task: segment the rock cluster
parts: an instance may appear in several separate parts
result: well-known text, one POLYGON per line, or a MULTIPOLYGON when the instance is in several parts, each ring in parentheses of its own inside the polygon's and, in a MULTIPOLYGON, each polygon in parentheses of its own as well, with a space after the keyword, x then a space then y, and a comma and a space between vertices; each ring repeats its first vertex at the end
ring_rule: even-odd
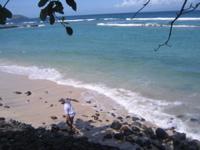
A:
POLYGON ((21 123, 17 121, 12 120, 8 121, 5 120, 5 118, 0 118, 0 150, 117 150, 117 148, 102 145, 93 143, 88 141, 87 138, 83 137, 76 138, 68 134, 64 134, 60 132, 59 133, 59 128, 53 126, 51 130, 47 130, 44 128, 38 128, 36 129, 29 125, 21 123))
POLYGON ((141 150, 145 149, 146 150, 200 150, 200 141, 187 138, 185 133, 179 133, 172 129, 171 134, 168 133, 168 130, 163 130, 165 129, 159 128, 147 127, 144 122, 144 119, 138 119, 134 117, 131 122, 123 122, 120 120, 125 120, 126 118, 124 119, 120 118, 117 120, 113 121, 109 129, 105 132, 104 139, 104 140, 108 140, 110 139, 119 141, 123 143, 124 142, 128 142, 138 148, 135 149, 141 150))

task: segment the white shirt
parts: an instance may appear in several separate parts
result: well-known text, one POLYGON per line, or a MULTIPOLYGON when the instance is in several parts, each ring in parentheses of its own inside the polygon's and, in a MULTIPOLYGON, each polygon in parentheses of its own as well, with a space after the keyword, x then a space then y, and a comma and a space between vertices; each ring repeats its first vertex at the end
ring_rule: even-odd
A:
POLYGON ((68 102, 64 104, 64 111, 66 115, 73 116, 75 115, 75 112, 70 102, 68 102))

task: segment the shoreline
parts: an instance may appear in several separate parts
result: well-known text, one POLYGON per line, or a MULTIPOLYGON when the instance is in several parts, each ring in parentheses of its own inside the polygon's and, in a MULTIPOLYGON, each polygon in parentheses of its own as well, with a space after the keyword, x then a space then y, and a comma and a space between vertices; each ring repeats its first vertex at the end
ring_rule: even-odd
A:
MULTIPOLYGON (((83 110, 89 110, 87 113, 99 111, 106 114, 110 111, 116 114, 116 108, 119 110, 118 115, 124 114, 128 114, 126 110, 121 106, 116 103, 109 104, 106 97, 95 92, 84 89, 79 88, 75 88, 70 86, 59 85, 51 81, 47 80, 32 80, 25 76, 20 75, 16 75, 5 73, 0 72, 0 85, 4 85, 1 89, 0 93, 1 101, 4 104, 0 107, 2 113, 7 116, 13 115, 14 119, 18 119, 22 118, 22 121, 25 121, 30 120, 28 115, 23 116, 22 114, 30 113, 29 115, 35 112, 36 108, 40 115, 47 115, 48 112, 55 113, 58 115, 64 114, 62 106, 58 101, 62 98, 68 98, 66 97, 73 98, 79 100, 79 103, 72 102, 77 112, 77 117, 81 117, 83 110), (30 96, 27 96, 25 93, 28 91, 32 92, 30 96), (98 100, 101 99, 101 102, 97 103, 97 99, 93 99, 98 96, 98 100), (3 106, 9 106, 9 109, 5 109, 3 106), (32 108, 32 110, 27 109, 25 108, 32 108)), ((42 124, 37 120, 33 120, 33 126, 37 127, 42 124)), ((50 120, 48 119, 49 124, 50 120)))
MULTIPOLYGON (((89 138, 89 140, 94 141, 98 143, 104 144, 112 146, 116 146, 122 149, 128 149, 131 147, 130 143, 124 142, 125 143, 117 142, 112 140, 106 141, 102 140, 112 124, 117 120, 122 124, 122 126, 127 124, 131 125, 133 120, 142 125, 141 126, 142 130, 150 129, 155 131, 159 127, 154 124, 145 120, 145 118, 138 118, 138 117, 128 113, 124 108, 107 97, 103 95, 97 93, 86 89, 76 88, 68 86, 59 85, 53 82, 46 80, 32 80, 25 76, 20 75, 16 75, 5 73, 0 72, 0 84, 4 85, 0 91, 0 110, 1 114, 0 117, 6 118, 7 120, 12 119, 31 125, 36 128, 41 127, 48 129, 50 129, 53 124, 62 124, 65 122, 65 118, 63 116, 63 106, 60 104, 59 99, 68 97, 75 99, 79 101, 78 103, 72 102, 73 105, 76 111, 75 121, 75 125, 80 132, 80 135, 83 135, 89 138), (25 94, 29 91, 31 94, 29 95, 25 94), (105 134, 99 135, 102 131, 105 134)), ((168 134, 172 136, 175 132, 174 129, 168 129, 168 134)))

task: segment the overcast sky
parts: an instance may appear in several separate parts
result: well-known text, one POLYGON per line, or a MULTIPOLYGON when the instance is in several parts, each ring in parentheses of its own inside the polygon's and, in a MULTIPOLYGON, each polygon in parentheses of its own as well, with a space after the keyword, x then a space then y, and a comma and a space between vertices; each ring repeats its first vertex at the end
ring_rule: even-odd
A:
MULTIPOLYGON (((78 6, 78 10, 75 14, 69 7, 65 7, 65 13, 68 15, 76 15, 89 14, 110 13, 131 12, 133 12, 140 8, 145 1, 146 0, 76 0, 78 6)), ((14 14, 22 14, 29 17, 38 17, 40 9, 36 6, 39 0, 10 0, 10 3, 8 4, 8 8, 10 8, 14 14)), ((151 0, 151 2, 147 8, 146 7, 145 11, 159 11, 176 10, 180 8, 181 3, 183 3, 183 0, 151 0)), ((4 4, 6 0, 0 0, 0 4, 4 4)), ((200 0, 198 0, 188 0, 191 2, 196 2, 200 0)), ((64 3, 64 0, 60 0, 63 1, 64 3)))

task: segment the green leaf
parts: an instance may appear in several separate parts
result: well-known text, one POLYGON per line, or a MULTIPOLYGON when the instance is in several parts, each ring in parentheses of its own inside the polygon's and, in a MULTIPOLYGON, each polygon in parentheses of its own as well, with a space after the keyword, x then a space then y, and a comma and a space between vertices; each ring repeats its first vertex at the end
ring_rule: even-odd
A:
POLYGON ((42 9, 40 13, 40 19, 43 21, 45 21, 47 17, 48 14, 47 9, 42 9))
POLYGON ((66 0, 66 2, 75 12, 77 10, 77 6, 75 1, 73 0, 66 0))
POLYGON ((53 14, 51 15, 50 16, 49 20, 51 25, 53 25, 55 22, 55 18, 53 14))
POLYGON ((49 0, 40 0, 38 4, 38 7, 42 7, 46 5, 49 0))
POLYGON ((73 33, 73 29, 72 28, 67 26, 66 29, 67 34, 71 36, 73 33))
POLYGON ((64 10, 63 12, 64 8, 61 2, 57 1, 55 1, 55 5, 57 5, 52 9, 56 12, 62 14, 64 14, 64 10))
POLYGON ((50 17, 54 12, 53 8, 54 4, 54 1, 51 1, 47 6, 45 9, 47 10, 47 13, 50 17))

